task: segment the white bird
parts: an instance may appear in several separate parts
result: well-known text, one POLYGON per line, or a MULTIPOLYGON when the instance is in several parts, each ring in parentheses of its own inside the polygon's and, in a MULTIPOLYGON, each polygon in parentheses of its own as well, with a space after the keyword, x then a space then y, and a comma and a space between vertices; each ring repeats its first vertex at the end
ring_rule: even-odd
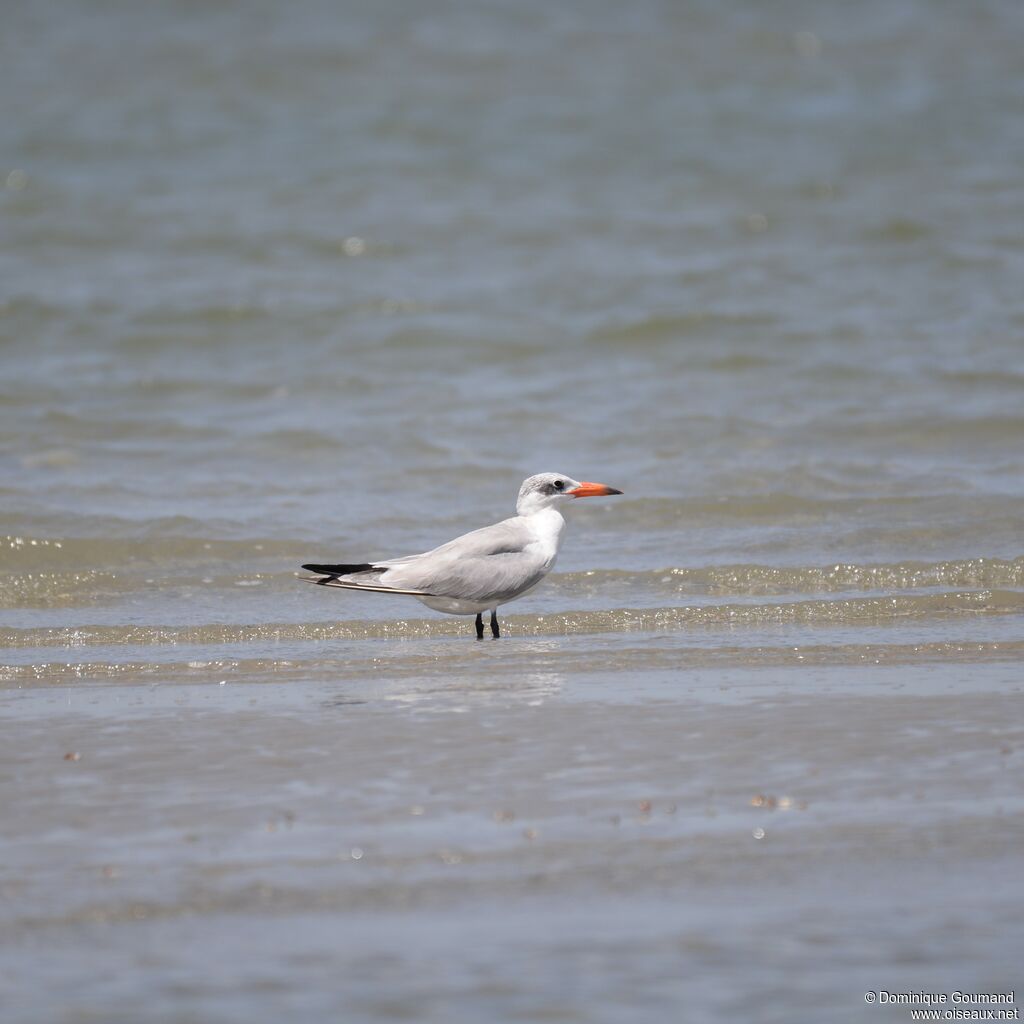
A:
POLYGON ((577 481, 561 473, 541 473, 525 479, 520 490, 514 517, 471 532, 424 553, 357 564, 306 564, 301 567, 319 575, 300 578, 319 585, 353 590, 411 595, 432 609, 455 615, 475 615, 477 639, 484 638, 483 612, 489 610, 492 636, 500 637, 496 608, 529 592, 540 583, 554 566, 565 521, 559 509, 580 497, 622 494, 619 490, 597 483, 577 481))

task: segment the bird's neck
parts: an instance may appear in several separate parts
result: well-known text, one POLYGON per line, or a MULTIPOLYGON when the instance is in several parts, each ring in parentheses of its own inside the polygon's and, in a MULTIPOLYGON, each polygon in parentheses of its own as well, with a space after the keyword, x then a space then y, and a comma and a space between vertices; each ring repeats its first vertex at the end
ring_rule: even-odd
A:
POLYGON ((538 529, 561 530, 565 524, 565 520, 560 511, 550 506, 518 513, 521 517, 525 519, 538 529))
POLYGON ((528 524, 534 536, 536 545, 540 548, 550 568, 557 554, 561 535, 565 525, 565 520, 560 512, 553 508, 543 508, 527 514, 522 517, 528 524))

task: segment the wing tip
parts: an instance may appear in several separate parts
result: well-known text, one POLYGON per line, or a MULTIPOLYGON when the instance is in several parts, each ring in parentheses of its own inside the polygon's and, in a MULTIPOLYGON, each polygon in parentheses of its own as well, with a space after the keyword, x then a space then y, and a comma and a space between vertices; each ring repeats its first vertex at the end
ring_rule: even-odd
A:
POLYGON ((377 568, 371 563, 320 564, 316 563, 308 563, 301 566, 305 570, 327 576, 339 576, 359 572, 365 572, 377 568))

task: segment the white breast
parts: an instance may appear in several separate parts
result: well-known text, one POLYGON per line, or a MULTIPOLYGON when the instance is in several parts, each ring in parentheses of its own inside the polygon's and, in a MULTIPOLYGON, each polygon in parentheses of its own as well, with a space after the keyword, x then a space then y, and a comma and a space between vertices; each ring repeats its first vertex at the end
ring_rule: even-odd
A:
POLYGON ((556 509, 548 508, 521 518, 532 538, 526 547, 542 562, 545 573, 551 570, 557 557, 561 536, 565 526, 565 519, 556 509))

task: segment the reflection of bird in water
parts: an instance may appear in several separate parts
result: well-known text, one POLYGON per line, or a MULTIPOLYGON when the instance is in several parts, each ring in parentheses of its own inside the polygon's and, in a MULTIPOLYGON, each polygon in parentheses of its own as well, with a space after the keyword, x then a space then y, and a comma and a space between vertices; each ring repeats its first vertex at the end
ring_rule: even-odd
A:
POLYGON ((514 517, 466 534, 425 553, 358 564, 305 564, 303 568, 319 575, 303 580, 334 588, 413 595, 430 608, 454 615, 475 615, 477 638, 484 638, 483 612, 489 610, 492 636, 500 636, 496 608, 533 590, 553 568, 565 522, 560 509, 576 498, 623 493, 603 484, 577 481, 563 474, 543 473, 526 478, 520 490, 514 517))

